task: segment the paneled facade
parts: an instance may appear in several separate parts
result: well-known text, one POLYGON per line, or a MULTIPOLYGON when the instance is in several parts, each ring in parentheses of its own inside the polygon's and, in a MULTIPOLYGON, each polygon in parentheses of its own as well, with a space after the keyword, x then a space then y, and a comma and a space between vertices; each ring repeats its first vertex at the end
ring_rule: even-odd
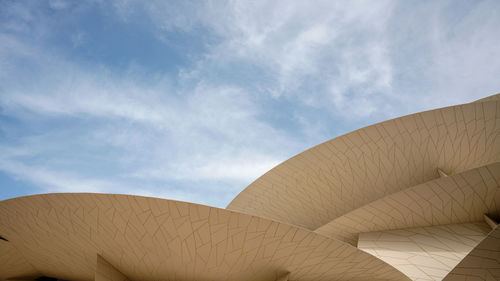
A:
POLYGON ((497 221, 500 217, 500 95, 494 95, 472 103, 433 110, 398 118, 363 128, 320 144, 278 165, 247 187, 224 209, 177 201, 129 195, 103 194, 43 194, 9 199, 0 202, 0 280, 97 280, 101 281, 220 280, 264 281, 289 280, 500 280, 500 246, 497 221))

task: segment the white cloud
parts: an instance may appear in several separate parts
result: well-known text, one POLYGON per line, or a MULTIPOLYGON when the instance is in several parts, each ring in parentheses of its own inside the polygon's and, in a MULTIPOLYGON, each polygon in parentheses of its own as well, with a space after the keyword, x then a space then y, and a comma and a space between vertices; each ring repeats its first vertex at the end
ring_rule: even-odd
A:
POLYGON ((108 179, 97 179, 84 175, 73 172, 61 171, 55 171, 53 167, 47 167, 36 165, 27 165, 14 158, 21 156, 33 156, 34 151, 29 152, 24 149, 2 146, 0 149, 1 154, 0 161, 0 171, 8 173, 17 180, 27 181, 35 185, 40 189, 39 193, 59 193, 63 192, 76 193, 86 192, 99 193, 129 194, 134 195, 154 197, 213 205, 220 207, 224 207, 228 198, 222 195, 219 200, 212 194, 208 195, 204 192, 199 190, 190 190, 183 188, 172 188, 164 184, 159 186, 131 183, 127 180, 123 180, 114 178, 108 179))
MULTIPOLYGON (((364 124, 430 108, 474 100, 499 91, 499 47, 497 5, 494 1, 484 1, 467 10, 451 2, 409 4, 391 1, 318 1, 313 3, 300 1, 147 1, 114 1, 113 7, 125 21, 137 20, 136 13, 146 13, 157 26, 150 28, 163 40, 168 32, 184 32, 198 38, 208 38, 190 63, 183 65, 177 75, 143 72, 142 66, 132 65, 118 75, 104 65, 80 64, 26 39, 12 35, 16 32, 38 36, 52 31, 41 18, 39 9, 23 9, 12 3, 7 12, 13 20, 2 22, 0 33, 0 79, 1 85, 0 106, 4 114, 27 123, 42 120, 66 122, 70 120, 82 126, 77 129, 47 127, 43 136, 20 136, 16 145, 10 148, 10 156, 1 158, 0 170, 56 190, 87 190, 128 192, 202 202, 215 202, 220 206, 240 189, 279 162, 307 147, 325 140, 335 132, 359 121, 364 124), (95 160, 93 154, 102 154, 106 176, 76 169, 67 163, 87 163, 95 160), (282 128, 293 123, 296 127, 282 128), (278 112, 286 107, 287 113, 278 112)), ((83 45, 92 33, 76 33, 68 38, 75 48, 83 45)), ((61 1, 52 1, 53 9, 65 8, 61 1)), ((100 8, 105 9, 110 6, 102 1, 100 8)))
MULTIPOLYGON (((159 168, 149 168, 145 170, 141 170, 131 176, 140 178, 168 180, 168 179, 193 181, 212 180, 234 181, 237 183, 248 183, 254 180, 281 162, 279 159, 274 159, 265 155, 245 155, 245 157, 237 155, 226 155, 222 156, 214 155, 209 158, 204 157, 195 161, 188 163, 171 163, 167 167, 159 168)), ((246 150, 244 153, 247 154, 246 150)))
POLYGON ((51 192, 103 192, 106 190, 110 190, 113 185, 109 182, 100 180, 94 180, 72 174, 58 173, 44 167, 39 167, 26 165, 21 162, 10 159, 5 159, 3 156, 0 160, 0 170, 11 174, 17 179, 32 182, 42 189, 44 193, 51 192))
MULTIPOLYGON (((278 99, 285 99, 319 108, 325 108, 338 117, 347 114, 356 120, 377 116, 391 117, 454 103, 463 103, 497 92, 500 84, 495 77, 499 71, 500 63, 495 59, 498 55, 498 18, 494 13, 498 8, 498 1, 486 1, 458 5, 452 1, 435 3, 423 2, 411 4, 392 1, 316 1, 312 2, 290 1, 207 1, 174 5, 158 1, 149 1, 145 9, 161 29, 191 32, 199 26, 217 35, 217 39, 208 46, 208 52, 193 68, 184 69, 184 74, 191 79, 207 76, 215 72, 221 73, 240 67, 255 67, 259 72, 252 82, 260 85, 261 91, 278 99)), ((123 11, 141 4, 127 0, 128 5, 122 5, 123 11)))
MULTIPOLYGON (((373 92, 390 96, 391 92, 392 70, 390 58, 386 51, 385 28, 394 4, 390 1, 343 1, 339 2, 325 1, 317 1, 313 3, 296 1, 202 1, 193 6, 191 2, 173 6, 163 2, 153 1, 146 4, 146 9, 159 27, 168 30, 181 30, 190 31, 200 26, 209 30, 218 36, 219 40, 209 46, 209 52, 196 65, 195 69, 183 69, 187 78, 199 78, 214 72, 223 72, 226 68, 253 66, 261 70, 262 77, 255 77, 253 83, 258 84, 270 95, 276 98, 290 99, 316 107, 332 108, 332 112, 344 114, 345 102, 340 103, 332 96, 346 98, 347 102, 362 100, 367 107, 352 114, 363 117, 377 110, 377 104, 371 103, 373 92)), ((136 8, 137 2, 125 1, 120 4, 121 12, 136 8)))
POLYGON ((441 19, 437 20, 435 32, 433 38, 434 63, 431 68, 432 74, 436 76, 436 105, 441 106, 448 102, 459 103, 463 100, 474 100, 480 97, 500 92, 500 82, 498 78, 500 73, 500 63, 497 58, 500 57, 500 48, 496 47, 500 45, 500 36, 494 36, 499 33, 500 19, 496 12, 498 2, 492 1, 484 1, 477 5, 455 24, 451 25, 441 19))
MULTIPOLYGON (((217 18, 209 23, 225 40, 213 50, 213 55, 210 59, 226 62, 231 59, 238 59, 255 64, 264 69, 275 79, 274 86, 271 86, 271 92, 276 98, 282 95, 295 96, 311 105, 322 106, 328 99, 328 92, 323 89, 329 82, 329 78, 352 67, 367 68, 376 76, 382 76, 389 81, 391 73, 384 68, 379 67, 381 62, 384 66, 391 64, 386 56, 381 56, 372 51, 366 52, 365 49, 371 49, 374 44, 383 49, 383 30, 386 15, 391 11, 390 2, 369 3, 361 1, 351 1, 333 5, 331 1, 312 4, 303 2, 261 2, 256 5, 243 2, 232 3, 222 9, 232 16, 217 18), (316 85, 316 93, 312 93, 303 88, 304 84, 316 85), (354 53, 353 48, 362 51, 354 53), (373 55, 378 55, 375 61, 373 55)), ((357 81, 353 79, 348 83, 355 87, 360 84, 370 88, 375 82, 371 80, 357 81)), ((350 94, 341 89, 343 95, 350 94)), ((390 86, 385 89, 390 91, 390 86)))
MULTIPOLYGON (((211 203, 222 207, 242 188, 292 153, 299 143, 284 132, 273 127, 260 118, 260 108, 246 91, 237 87, 226 85, 215 86, 201 80, 191 88, 173 90, 163 79, 142 79, 142 74, 133 72, 122 78, 112 74, 105 69, 86 69, 65 60, 24 44, 20 41, 12 40, 12 44, 21 46, 15 56, 21 58, 28 58, 41 75, 29 78, 37 81, 36 87, 9 85, 9 95, 0 95, 0 104, 6 114, 31 122, 29 118, 56 120, 71 118, 85 121, 85 127, 77 128, 76 135, 69 142, 66 138, 73 133, 70 128, 47 128, 42 137, 30 141, 28 136, 20 138, 15 148, 25 154, 2 159, 1 170, 44 187, 44 191, 72 192, 77 191, 132 193, 142 190, 140 194, 146 194, 188 200, 189 196, 198 202, 211 203), (95 158, 94 153, 109 155, 112 168, 105 178, 88 170, 72 171, 78 164, 99 160, 103 157, 95 158), (198 183, 197 192, 182 185, 172 187, 168 181, 198 183), (43 161, 33 160, 29 165, 25 163, 26 159, 47 159, 43 161), (55 142, 55 146, 47 147, 42 144, 55 142), (119 150, 110 155, 106 150, 119 150), (129 184, 126 179, 135 179, 129 184), (84 147, 82 151, 72 151, 84 147)), ((4 79, 18 69, 5 74, 4 79)))
POLYGON ((64 0, 49 0, 49 6, 53 9, 59 10, 69 8, 67 7, 71 4, 68 1, 64 0))

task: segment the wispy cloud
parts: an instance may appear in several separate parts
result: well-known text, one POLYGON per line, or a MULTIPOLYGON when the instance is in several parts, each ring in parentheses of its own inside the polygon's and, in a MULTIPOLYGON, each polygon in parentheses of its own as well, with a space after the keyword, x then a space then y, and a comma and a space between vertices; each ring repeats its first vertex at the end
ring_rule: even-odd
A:
POLYGON ((224 206, 220 204, 228 200, 227 195, 217 199, 217 190, 213 190, 215 194, 206 194, 201 190, 190 190, 186 188, 173 188, 165 184, 161 185, 147 184, 135 182, 130 182, 129 180, 116 178, 110 179, 94 179, 86 175, 82 175, 74 172, 62 171, 57 171, 52 167, 47 167, 43 165, 29 165, 25 164, 11 156, 32 156, 34 155, 25 151, 21 152, 18 148, 6 147, 0 147, 2 154, 0 158, 0 170, 7 173, 11 174, 14 179, 23 181, 27 181, 37 186, 40 193, 53 193, 66 192, 79 193, 83 192, 128 194, 135 195, 158 197, 169 199, 200 203, 210 205, 224 206))
MULTIPOLYGON (((19 161, 14 160, 13 155, 19 154, 18 148, 11 148, 1 147, 0 150, 2 154, 0 158, 0 170, 12 174, 16 179, 27 180, 36 184, 46 192, 64 191, 65 192, 102 192, 105 190, 109 190, 112 185, 108 182, 79 177, 80 176, 51 171, 50 169, 42 166, 33 166, 27 165, 19 161)), ((29 153, 23 152, 22 156, 33 156, 29 153)))
MULTIPOLYGON (((298 145, 287 133, 270 125, 259 119, 260 109, 250 95, 240 88, 226 85, 215 86, 201 80, 192 87, 174 89, 163 79, 145 79, 141 73, 132 72, 124 79, 113 74, 104 68, 86 69, 11 38, 11 45, 18 46, 13 52, 18 60, 27 59, 38 71, 30 78, 37 81, 36 87, 10 87, 10 94, 0 96, 0 103, 5 114, 19 118, 25 122, 32 122, 32 118, 52 120, 76 119, 75 123, 86 123, 75 131, 71 128, 47 128, 42 137, 29 141, 32 136, 23 136, 12 149, 25 149, 24 155, 3 158, 0 170, 40 185, 44 191, 79 191, 137 193, 187 200, 189 194, 201 202, 214 204, 223 207, 229 199, 226 194, 233 196, 243 187, 281 161, 285 155, 291 155, 291 148, 298 145), (118 150, 117 153, 104 152, 110 158, 106 177, 89 170, 72 171, 76 155, 80 162, 94 161, 90 154, 103 152, 118 150), (183 185, 182 180, 201 185, 197 188, 200 195, 183 185), (67 143, 56 148, 48 147, 39 144, 59 141, 67 143), (207 200, 206 193, 214 193, 216 198, 218 191, 220 199, 207 200), (73 133, 82 134, 73 138, 69 143, 66 138, 73 133), (79 146, 84 147, 87 151, 72 151, 79 146), (22 162, 31 158, 29 166, 22 162)), ((12 61, 14 69, 5 75, 5 80, 15 71, 21 72, 12 61)))
POLYGON ((389 1, 380 1, 376 3, 363 1, 350 1, 334 3, 330 1, 319 1, 313 5, 309 3, 282 1, 224 2, 207 1, 183 11, 174 16, 162 12, 170 7, 160 9, 150 2, 147 9, 160 27, 168 29, 181 28, 184 17, 190 19, 186 26, 191 29, 197 26, 201 26, 214 32, 220 38, 209 49, 209 53, 192 69, 186 70, 192 74, 187 77, 209 76, 214 72, 221 73, 232 72, 234 68, 255 69, 258 74, 253 76, 264 94, 268 94, 275 98, 285 97, 315 107, 327 107, 339 114, 351 113, 357 116, 368 116, 380 108, 373 100, 391 96, 392 64, 388 53, 385 29, 388 19, 394 5, 389 1), (349 104, 355 104, 360 110, 353 111, 349 104))
MULTIPOLYGON (((458 5, 452 1, 436 3, 424 2, 410 4, 391 1, 318 1, 311 3, 283 1, 254 1, 250 3, 238 1, 204 1, 193 3, 188 1, 181 6, 154 0, 145 5, 145 9, 159 28, 189 32, 198 28, 211 31, 216 38, 209 46, 208 52, 193 68, 185 69, 188 78, 212 77, 211 73, 218 73, 221 77, 242 69, 256 71, 252 77, 259 86, 260 93, 303 103, 316 108, 326 108, 333 114, 341 116, 348 114, 353 118, 362 119, 379 115, 389 117, 452 103, 464 102, 498 91, 499 84, 494 77, 498 72, 499 64, 491 60, 498 54, 498 48, 491 47, 498 44, 498 17, 494 16, 499 4, 494 1, 481 1, 477 3, 458 5)), ((130 12, 139 5, 133 1, 122 1, 121 10, 130 12)))
POLYGON ((0 170, 14 177, 41 187, 41 191, 87 191, 132 193, 199 202, 224 207, 234 195, 257 177, 285 159, 313 145, 347 131, 392 117, 450 104, 468 102, 499 91, 500 55, 498 31, 500 20, 496 13, 499 5, 496 1, 457 4, 453 1, 408 3, 392 1, 317 1, 313 3, 297 1, 140 1, 126 0, 113 2, 97 1, 69 2, 58 0, 47 2, 8 2, 0 15, 0 149, 4 152, 0 159, 0 170), (153 58, 148 53, 150 46, 163 43, 153 58), (133 33, 128 37, 115 34, 116 30, 133 33), (151 63, 161 59, 165 63, 152 67, 151 63))

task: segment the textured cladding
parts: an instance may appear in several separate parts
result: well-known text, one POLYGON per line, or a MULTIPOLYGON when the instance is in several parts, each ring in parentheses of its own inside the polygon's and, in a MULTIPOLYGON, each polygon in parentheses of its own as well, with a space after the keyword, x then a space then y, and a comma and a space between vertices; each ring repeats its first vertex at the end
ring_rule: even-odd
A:
POLYGON ((27 276, 39 276, 40 274, 32 265, 28 263, 26 259, 13 247, 12 243, 1 240, 0 241, 0 281, 2 277, 27 276))
POLYGON ((496 100, 500 100, 500 93, 493 95, 480 99, 474 102, 482 102, 496 100))
POLYGON ((443 280, 446 281, 495 281, 500 280, 500 227, 497 227, 489 233, 487 237, 464 258, 443 280))
MULTIPOLYGON (((92 194, 47 194, 10 199, 0 203, 0 229, 19 254, 41 274, 68 280, 93 280, 96 269, 96 255, 100 255, 119 272, 131 280, 232 280, 246 280, 273 281, 289 272, 292 280, 408 280, 403 274, 384 262, 346 243, 328 238, 304 229, 261 218, 206 206, 162 199, 122 195, 92 194)), ((0 264, 0 280, 12 277, 7 271, 5 264, 0 264)), ((104 271, 104 275, 117 276, 115 272, 104 271)))
POLYGON ((458 173, 479 166, 500 160, 500 102, 494 99, 484 102, 479 102, 443 108, 411 115, 376 124, 333 139, 310 149, 282 163, 262 176, 245 189, 228 205, 228 209, 265 217, 311 229, 315 229, 352 210, 397 191, 438 178, 438 167, 449 174, 458 173))
POLYGON ((95 274, 95 276, 94 281, 130 281, 130 280, 110 264, 103 258, 99 255, 97 255, 95 274))
POLYGON ((495 217, 500 217, 500 161, 491 164, 427 182, 384 197, 345 214, 318 228, 315 232, 356 245, 358 233, 396 229, 471 222, 483 220, 484 214, 489 214, 495 217))
POLYGON ((441 280, 472 250, 487 236, 491 229, 485 222, 472 223, 423 227, 411 228, 379 232, 361 233, 359 237, 358 247, 363 250, 383 260, 392 265, 415 281, 428 281, 441 280))
POLYGON ((178 201, 127 195, 97 194, 43 194, 0 201, 0 235, 6 239, 0 241, 0 280, 33 280, 41 276, 50 276, 66 280, 135 281, 179 280, 304 281, 320 280, 500 280, 500 235, 495 219, 500 218, 500 94, 468 104, 444 108, 407 116, 370 126, 323 143, 294 157, 271 170, 253 183, 235 198, 227 210, 178 201))

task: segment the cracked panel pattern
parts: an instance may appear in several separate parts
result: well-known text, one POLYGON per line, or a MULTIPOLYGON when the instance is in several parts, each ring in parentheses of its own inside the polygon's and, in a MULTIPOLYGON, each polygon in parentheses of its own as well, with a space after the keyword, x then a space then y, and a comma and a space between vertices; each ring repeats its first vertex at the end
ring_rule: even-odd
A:
POLYGON ((500 227, 497 226, 494 230, 489 233, 487 237, 466 256, 443 280, 446 281, 493 281, 500 280, 500 227))
MULTIPOLYGON (((384 262, 346 243, 328 238, 304 229, 261 218, 217 208, 163 199, 123 195, 91 194, 46 194, 12 199, 0 202, 0 228, 14 248, 35 268, 42 274, 68 280, 93 280, 96 267, 96 254, 101 255, 106 261, 131 280, 153 281, 158 280, 246 280, 273 281, 290 272, 289 280, 409 280, 403 274, 384 262)), ((0 263, 0 280, 5 279, 5 265, 0 263)))
MULTIPOLYGON (((0 280, 5 277, 5 279, 15 277, 36 277, 41 276, 32 265, 27 262, 27 261, 17 249, 13 247, 12 243, 0 240, 0 280)), ((4 231, 1 227, 0 231, 4 231)))
POLYGON ((315 232, 356 245, 358 233, 414 227, 462 223, 483 220, 483 214, 489 214, 493 217, 500 217, 500 161, 491 164, 427 182, 387 196, 350 212, 315 230, 315 232))
POLYGON ((103 258, 99 255, 97 255, 96 264, 95 274, 95 278, 94 281, 131 281, 113 266, 110 264, 103 258))
POLYGON ((381 259, 390 264, 408 276, 413 280, 441 280, 476 246, 487 236, 491 229, 486 223, 482 222, 474 223, 412 228, 379 232, 360 233, 359 238, 358 247, 363 250, 381 259))
POLYGON ((228 205, 228 209, 274 219, 279 221, 301 226, 313 230, 348 212, 380 198, 407 188, 438 178, 437 168, 450 175, 489 163, 500 161, 500 101, 491 100, 486 102, 479 102, 437 109, 390 120, 361 129, 333 139, 310 149, 286 161, 269 171, 246 188, 228 205))

